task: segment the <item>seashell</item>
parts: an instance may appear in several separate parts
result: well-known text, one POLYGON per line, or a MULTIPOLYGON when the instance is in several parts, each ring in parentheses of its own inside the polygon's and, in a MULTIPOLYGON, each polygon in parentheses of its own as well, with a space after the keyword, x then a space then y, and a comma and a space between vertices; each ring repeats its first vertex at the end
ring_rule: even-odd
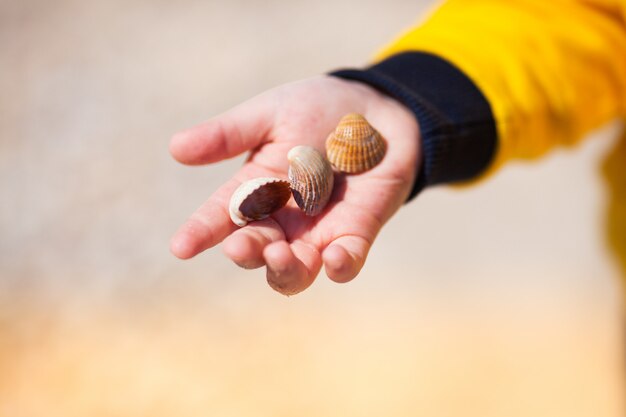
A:
POLYGON ((337 170, 348 173, 355 174, 367 171, 377 165, 384 157, 386 150, 386 142, 379 132, 372 127, 363 116, 353 113, 345 116, 341 119, 334 132, 329 135, 326 141, 326 148, 328 160, 337 170))
POLYGON ((304 211, 306 215, 314 216, 320 213, 328 202, 332 193, 334 178, 332 168, 329 162, 322 153, 313 147, 300 145, 295 147, 290 150, 287 156, 289 163, 288 175, 291 183, 291 187, 294 198, 299 207, 304 211))
POLYGON ((242 183, 235 191, 231 197, 229 205, 229 213, 232 221, 237 225, 241 227, 245 226, 248 221, 264 219, 274 212, 283 207, 288 201, 291 195, 290 185, 289 181, 276 178, 266 177, 260 177, 242 183))

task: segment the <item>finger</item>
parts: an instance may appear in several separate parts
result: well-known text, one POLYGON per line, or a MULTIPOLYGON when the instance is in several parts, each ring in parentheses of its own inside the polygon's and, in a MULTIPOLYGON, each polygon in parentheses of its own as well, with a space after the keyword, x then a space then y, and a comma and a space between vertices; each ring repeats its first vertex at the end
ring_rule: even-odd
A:
POLYGON ((264 251, 263 254, 267 267, 267 280, 270 286, 275 290, 285 295, 294 295, 304 290, 310 286, 319 272, 321 266, 321 262, 319 252, 310 246, 300 242, 294 242, 291 246, 285 241, 278 241, 267 246, 264 251))
POLYGON ((280 240, 284 240, 285 236, 280 226, 271 217, 263 220, 253 222, 242 228, 237 230, 225 239, 223 247, 224 254, 239 266, 246 269, 254 269, 265 265, 265 261, 263 257, 263 251, 268 244, 280 240))
POLYGON ((184 164, 195 165, 211 163, 236 156, 260 145, 267 135, 270 129, 274 115, 272 101, 264 96, 258 96, 222 114, 196 126, 178 133, 173 136, 170 143, 170 152, 175 159, 184 164))
POLYGON ((339 283, 344 283, 349 281, 356 277, 362 268, 368 253, 371 246, 370 242, 363 238, 358 236, 341 236, 333 241, 322 253, 322 258, 327 276, 332 280, 339 283))
POLYGON ((230 219, 228 211, 228 201, 234 190, 239 186, 240 182, 232 178, 231 180, 221 187, 198 209, 193 214, 179 229, 172 238, 170 244, 170 250, 176 256, 182 259, 188 259, 205 250, 216 245, 238 228, 230 219))

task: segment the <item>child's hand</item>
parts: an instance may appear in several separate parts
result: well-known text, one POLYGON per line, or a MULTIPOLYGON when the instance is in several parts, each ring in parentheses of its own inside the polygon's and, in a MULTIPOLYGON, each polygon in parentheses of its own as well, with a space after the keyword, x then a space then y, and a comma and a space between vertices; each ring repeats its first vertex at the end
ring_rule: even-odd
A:
POLYGON ((224 240, 224 253, 242 268, 267 267, 267 280, 274 289, 288 295, 300 292, 311 284, 324 264, 327 275, 336 282, 347 282, 357 275, 380 228, 403 203, 407 197, 415 177, 419 151, 419 129, 413 114, 398 102, 364 84, 328 76, 324 76, 278 87, 254 98, 198 126, 174 135, 169 150, 178 161, 192 165, 212 163, 250 151, 249 159, 234 176, 211 196, 176 233, 171 242, 171 250, 179 258, 190 258, 224 240), (329 204, 318 217, 306 217, 291 198, 288 206, 264 220, 252 222, 242 228, 235 226, 229 218, 228 207, 230 196, 241 182, 255 177, 268 176, 287 178, 287 153, 294 145, 307 144, 323 151, 327 136, 335 127, 341 117, 349 113, 361 113, 386 138, 388 150, 381 163, 370 171, 357 175, 336 176, 335 188, 329 204))

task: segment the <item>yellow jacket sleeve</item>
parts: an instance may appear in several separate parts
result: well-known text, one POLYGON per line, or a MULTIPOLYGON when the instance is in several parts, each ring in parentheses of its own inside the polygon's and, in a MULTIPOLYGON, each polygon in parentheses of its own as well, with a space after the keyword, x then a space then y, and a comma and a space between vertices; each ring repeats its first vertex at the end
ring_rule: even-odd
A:
MULTIPOLYGON (((398 99, 413 111, 420 125, 422 157, 411 197, 427 186, 475 179, 495 170, 507 161, 516 158, 530 159, 540 156, 556 146, 575 144, 589 132, 612 120, 626 115, 626 0, 450 0, 439 4, 415 27, 403 34, 378 54, 374 65, 364 70, 341 70, 333 75, 365 82, 398 99)), ((607 237, 626 277, 626 131, 603 165, 603 173, 608 185, 607 237)))
POLYGON ((489 168, 493 170, 511 158, 533 158, 541 155, 556 145, 570 145, 575 143, 591 130, 626 113, 626 1, 596 0, 450 0, 438 6, 421 24, 405 33, 378 55, 378 60, 383 60, 402 52, 415 51, 431 53, 453 63, 473 81, 486 98, 491 107, 497 131, 498 141, 497 150, 489 168))

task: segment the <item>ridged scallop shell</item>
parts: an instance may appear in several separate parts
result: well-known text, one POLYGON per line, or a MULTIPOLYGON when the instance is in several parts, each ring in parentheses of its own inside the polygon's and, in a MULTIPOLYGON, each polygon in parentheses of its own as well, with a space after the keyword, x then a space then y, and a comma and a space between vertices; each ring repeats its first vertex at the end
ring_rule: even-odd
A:
POLYGON ((347 173, 356 174, 367 171, 377 165, 384 157, 386 150, 386 142, 379 132, 372 127, 364 117, 356 113, 352 113, 345 116, 341 119, 334 132, 330 134, 326 141, 326 150, 328 159, 333 166, 338 170, 347 173))
POLYGON ((288 201, 291 196, 290 182, 282 179, 267 177, 260 177, 242 183, 235 191, 231 197, 229 205, 229 213, 232 221, 237 225, 241 227, 245 226, 248 221, 259 220, 267 217, 272 213, 283 207, 288 201))
POLYGON ((314 216, 320 213, 328 202, 332 193, 334 178, 332 168, 329 162, 322 153, 312 147, 306 146, 296 146, 290 150, 287 156, 289 163, 289 168, 288 175, 291 183, 291 187, 294 198, 299 207, 304 211, 306 215, 314 216))

